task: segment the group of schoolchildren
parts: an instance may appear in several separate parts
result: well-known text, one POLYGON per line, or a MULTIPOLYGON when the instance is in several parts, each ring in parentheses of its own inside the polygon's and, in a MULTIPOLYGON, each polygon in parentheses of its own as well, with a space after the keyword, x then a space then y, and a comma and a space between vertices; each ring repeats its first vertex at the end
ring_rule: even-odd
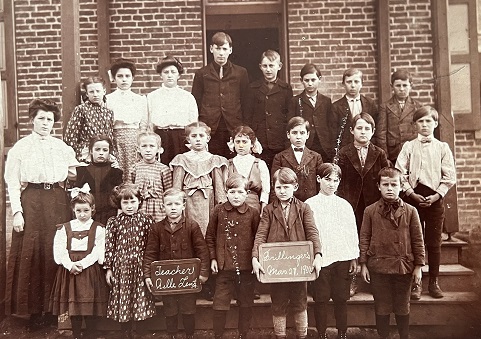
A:
MULTIPOLYGON (((58 227, 54 246, 55 260, 60 266, 52 296, 52 313, 59 314, 69 313, 75 338, 79 337, 83 315, 88 329, 93 316, 103 316, 120 322, 124 336, 132 337, 132 321, 141 321, 156 314, 150 265, 155 260, 201 258, 200 282, 213 289, 213 321, 215 337, 222 338, 232 298, 237 299, 239 338, 245 338, 249 331, 257 279, 264 271, 258 258, 261 243, 311 240, 314 251, 313 267, 318 277, 312 285, 313 307, 319 338, 326 338, 328 300, 333 299, 338 338, 347 338, 348 324, 346 302, 354 294, 356 274, 370 284, 375 303, 376 326, 381 339, 389 336, 390 313, 394 313, 401 338, 408 338, 410 300, 421 297, 421 268, 425 263, 425 247, 429 254, 429 294, 436 298, 443 297, 438 281, 441 241, 444 212, 443 198, 455 181, 454 159, 448 145, 434 138, 433 133, 438 124, 438 113, 434 108, 421 105, 409 96, 413 80, 405 69, 394 72, 391 79, 394 96, 378 109, 372 100, 360 94, 363 81, 361 70, 349 69, 343 75, 344 96, 334 103, 318 91, 322 73, 315 64, 306 64, 299 73, 305 91, 294 97, 291 86, 277 77, 282 65, 279 54, 270 50, 263 52, 259 66, 265 78, 248 84, 247 70, 228 61, 233 42, 227 34, 220 32, 214 35, 210 48, 214 61, 196 72, 191 94, 176 86, 183 67, 179 59, 168 56, 156 67, 163 80, 162 86, 144 98, 130 90, 136 67, 130 60, 121 59, 112 65, 111 74, 118 89, 106 96, 101 78, 93 77, 83 84, 88 99, 76 108, 67 126, 64 141, 73 147, 79 160, 89 163, 78 168, 70 203, 76 219, 58 227)), ((271 283, 270 291, 274 332, 277 338, 286 338, 286 309, 291 308, 298 338, 306 338, 308 324, 306 282, 271 283)), ((196 294, 162 296, 167 332, 175 339, 180 313, 187 338, 194 338, 196 294)))

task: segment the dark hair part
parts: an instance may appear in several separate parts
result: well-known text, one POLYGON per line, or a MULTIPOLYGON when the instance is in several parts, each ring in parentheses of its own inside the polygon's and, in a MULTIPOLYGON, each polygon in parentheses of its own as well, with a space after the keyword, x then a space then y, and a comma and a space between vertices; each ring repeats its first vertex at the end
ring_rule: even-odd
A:
POLYGON ((156 65, 156 69, 157 73, 161 74, 164 68, 168 66, 175 66, 180 74, 183 74, 184 70, 184 68, 181 62, 178 58, 168 55, 167 55, 156 65))
POLYGON ((236 136, 247 136, 250 140, 253 146, 257 139, 255 135, 255 132, 250 127, 245 125, 241 125, 241 126, 236 127, 232 134, 232 136, 233 140, 236 136))
POLYGON ((306 63, 302 68, 300 72, 300 76, 301 80, 303 79, 304 75, 312 73, 315 73, 320 79, 322 76, 321 72, 320 70, 317 65, 316 65, 312 63, 306 63))
POLYGON ((115 60, 112 64, 110 68, 110 71, 114 79, 117 73, 120 68, 125 68, 130 70, 132 74, 132 77, 135 77, 136 71, 136 67, 134 61, 129 59, 120 58, 115 60))
POLYGON ((28 110, 30 119, 34 119, 36 116, 39 110, 42 110, 48 112, 52 112, 54 116, 54 122, 56 122, 60 120, 61 114, 60 110, 56 102, 52 100, 48 99, 34 99, 30 102, 28 110))
POLYGON ((89 151, 92 152, 93 148, 95 143, 99 141, 104 141, 108 142, 109 146, 109 153, 112 153, 113 149, 113 144, 112 140, 106 135, 102 134, 101 135, 97 135, 90 138, 89 143, 89 151))
POLYGON ((379 184, 382 177, 396 178, 398 177, 401 183, 402 176, 402 172, 398 169, 394 167, 389 166, 381 169, 378 173, 378 184, 379 184))
POLYGON ((143 199, 141 195, 140 189, 138 185, 127 183, 125 183, 114 187, 110 196, 110 205, 118 209, 121 209, 121 199, 129 199, 135 197, 139 200, 139 209, 143 199))
POLYGON ((186 139, 193 129, 198 128, 205 128, 203 129, 207 132, 205 133, 210 136, 211 134, 211 129, 208 125, 201 121, 199 121, 191 123, 184 128, 186 139))
POLYGON ((186 193, 182 190, 181 189, 172 187, 172 188, 167 189, 163 194, 164 201, 166 197, 173 196, 178 196, 182 199, 185 204, 187 197, 186 193))
POLYGON ((227 178, 225 186, 227 191, 228 190, 234 188, 243 188, 246 192, 248 189, 248 180, 244 177, 241 175, 237 173, 233 173, 227 178))
POLYGON ((352 121, 351 129, 354 129, 358 120, 364 120, 369 124, 370 124, 373 130, 375 129, 375 122, 371 115, 367 113, 362 113, 355 115, 352 121))
POLYGON ((289 132, 294 128, 297 126, 304 125, 305 125, 307 132, 311 131, 310 130, 310 125, 309 121, 305 120, 303 117, 295 116, 296 117, 292 117, 288 122, 286 127, 286 131, 289 132))
POLYGON ((342 173, 341 169, 337 164, 329 163, 324 163, 320 165, 318 170, 318 174, 320 178, 324 178, 329 176, 333 173, 337 174, 340 180, 342 177, 342 173))
POLYGON ((91 84, 99 83, 102 84, 102 85, 104 89, 106 88, 106 84, 103 78, 99 76, 90 76, 85 79, 82 84, 82 88, 86 93, 87 91, 87 86, 91 84))
POLYGON ((362 71, 356 68, 348 68, 350 69, 345 70, 343 74, 342 81, 343 85, 345 83, 345 79, 354 75, 359 74, 361 78, 361 82, 363 82, 363 75, 362 71))
POLYGON ((94 210, 95 210, 95 200, 94 196, 90 193, 87 193, 79 192, 77 196, 71 199, 70 204, 72 210, 75 206, 75 204, 89 204, 90 207, 94 210))
POLYGON ((428 116, 432 117, 434 121, 438 121, 439 117, 439 114, 436 109, 431 106, 427 105, 421 107, 414 112, 413 117, 413 122, 415 122, 419 119, 423 117, 428 116))
POLYGON ((276 60, 282 65, 280 54, 277 51, 268 49, 270 50, 268 50, 264 51, 261 55, 260 62, 261 63, 264 58, 266 58, 271 61, 276 61, 276 60))
POLYGON ((401 81, 409 80, 409 83, 413 84, 412 83, 412 77, 409 71, 405 69, 399 69, 392 73, 391 78, 391 86, 397 80, 403 80, 401 81))
POLYGON ((224 32, 218 32, 214 34, 211 39, 211 46, 215 44, 215 45, 220 46, 225 45, 223 44, 228 43, 232 48, 232 39, 229 34, 228 34, 224 32))
POLYGON ((277 181, 282 184, 297 184, 298 182, 297 176, 295 172, 291 169, 286 167, 280 167, 274 174, 272 178, 272 181, 274 186, 277 181))

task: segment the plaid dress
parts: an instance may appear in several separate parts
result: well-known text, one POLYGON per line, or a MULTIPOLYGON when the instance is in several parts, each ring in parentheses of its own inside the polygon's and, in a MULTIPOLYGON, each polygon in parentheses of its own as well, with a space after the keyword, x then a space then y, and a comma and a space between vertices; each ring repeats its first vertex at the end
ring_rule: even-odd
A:
POLYGON ((150 164, 142 160, 136 164, 135 164, 131 175, 133 183, 139 185, 144 200, 140 209, 141 212, 151 215, 156 222, 157 222, 165 218, 166 214, 162 206, 163 202, 163 194, 165 190, 172 187, 172 173, 169 167, 157 161, 150 164))

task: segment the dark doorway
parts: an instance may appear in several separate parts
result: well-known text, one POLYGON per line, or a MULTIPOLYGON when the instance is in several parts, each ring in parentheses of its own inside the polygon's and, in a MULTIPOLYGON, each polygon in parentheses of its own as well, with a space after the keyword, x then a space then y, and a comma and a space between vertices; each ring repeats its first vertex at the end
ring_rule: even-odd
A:
MULTIPOLYGON (((212 62, 212 55, 209 50, 211 38, 217 31, 223 31, 227 33, 232 37, 233 43, 233 52, 230 57, 231 61, 246 68, 249 75, 250 81, 257 80, 263 76, 259 68, 261 54, 268 49, 271 49, 279 52, 284 65, 287 65, 283 36, 284 34, 282 16, 278 13, 257 13, 255 14, 235 14, 227 15, 223 14, 206 16, 206 39, 207 61, 212 62)), ((287 73, 287 67, 283 67, 279 75, 280 78, 286 79, 287 73)))

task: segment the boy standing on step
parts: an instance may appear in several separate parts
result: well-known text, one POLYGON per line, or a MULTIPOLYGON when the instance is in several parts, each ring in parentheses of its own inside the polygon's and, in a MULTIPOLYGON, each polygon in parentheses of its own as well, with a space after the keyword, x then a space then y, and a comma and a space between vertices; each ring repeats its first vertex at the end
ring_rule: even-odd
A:
POLYGON ((400 339, 409 339, 409 321, 411 284, 420 285, 422 275, 421 268, 424 264, 425 258, 424 244, 421 225, 417 211, 414 207, 402 201, 399 197, 402 175, 398 169, 391 167, 385 167, 378 172, 378 185, 382 198, 365 209, 360 235, 360 254, 361 274, 364 280, 370 284, 374 299, 377 331, 381 338, 389 338, 389 332, 390 314, 394 311, 400 339))
MULTIPOLYGON (((403 173, 403 189, 405 193, 404 200, 417 208, 424 231, 424 239, 428 254, 429 274, 429 281, 428 290, 431 297, 436 298, 443 298, 443 293, 439 286, 438 281, 441 254, 442 232, 445 213, 443 198, 456 181, 454 157, 447 143, 437 140, 433 135, 434 130, 438 125, 438 112, 430 106, 423 106, 414 112, 413 119, 418 134, 416 139, 407 142, 403 145, 395 166, 403 173)), ((422 290, 420 285, 413 288, 411 299, 419 300, 422 290)))

